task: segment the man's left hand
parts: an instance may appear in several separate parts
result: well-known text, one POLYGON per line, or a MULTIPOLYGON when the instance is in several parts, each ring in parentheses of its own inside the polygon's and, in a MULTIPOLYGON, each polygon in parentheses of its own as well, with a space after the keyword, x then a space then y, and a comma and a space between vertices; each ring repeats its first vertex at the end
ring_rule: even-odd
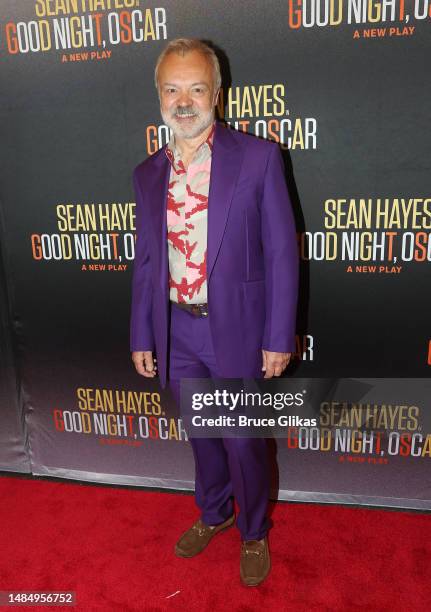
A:
POLYGON ((262 371, 265 371, 265 375, 264 378, 270 378, 274 376, 280 376, 285 369, 289 363, 291 357, 291 353, 272 352, 262 349, 262 354, 263 360, 262 371))

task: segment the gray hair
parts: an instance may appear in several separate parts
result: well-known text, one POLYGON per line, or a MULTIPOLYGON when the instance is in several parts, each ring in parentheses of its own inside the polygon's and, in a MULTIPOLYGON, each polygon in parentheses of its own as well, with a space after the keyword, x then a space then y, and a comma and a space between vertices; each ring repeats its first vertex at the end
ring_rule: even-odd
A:
POLYGON ((155 68, 154 77, 156 89, 158 89, 158 75, 159 67, 162 61, 168 54, 175 53, 182 56, 191 51, 198 51, 208 59, 212 65, 213 69, 213 74, 216 90, 220 88, 222 79, 221 78, 221 72, 218 58, 213 49, 209 45, 198 39, 182 38, 178 38, 169 42, 160 54, 157 60, 155 68))

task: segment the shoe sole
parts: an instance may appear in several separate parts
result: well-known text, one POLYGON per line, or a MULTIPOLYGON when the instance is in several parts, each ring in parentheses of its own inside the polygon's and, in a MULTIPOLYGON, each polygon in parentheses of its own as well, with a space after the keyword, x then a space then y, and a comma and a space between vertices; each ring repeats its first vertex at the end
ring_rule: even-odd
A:
POLYGON ((205 550, 205 549, 213 538, 217 535, 224 532, 225 531, 234 526, 235 520, 235 518, 233 518, 232 523, 215 532, 205 545, 201 550, 195 553, 191 554, 184 554, 181 550, 176 547, 175 548, 175 554, 177 557, 186 558, 191 558, 196 556, 205 550))

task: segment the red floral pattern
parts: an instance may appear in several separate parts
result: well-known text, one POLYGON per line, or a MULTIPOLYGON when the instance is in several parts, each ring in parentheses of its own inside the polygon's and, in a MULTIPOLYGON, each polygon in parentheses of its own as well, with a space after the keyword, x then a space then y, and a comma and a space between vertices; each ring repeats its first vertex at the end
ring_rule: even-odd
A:
POLYGON ((170 300, 187 303, 202 303, 207 301, 206 265, 207 261, 207 213, 213 141, 215 122, 206 140, 198 147, 193 158, 186 169, 175 146, 175 139, 173 133, 165 150, 171 165, 167 202, 167 230, 169 265, 169 284, 170 300))

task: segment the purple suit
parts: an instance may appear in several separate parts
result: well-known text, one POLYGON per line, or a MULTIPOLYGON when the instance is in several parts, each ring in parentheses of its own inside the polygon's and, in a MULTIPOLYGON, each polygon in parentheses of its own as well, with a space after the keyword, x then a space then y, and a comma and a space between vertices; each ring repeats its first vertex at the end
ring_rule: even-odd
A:
MULTIPOLYGON (((282 158, 278 145, 230 129, 217 122, 214 137, 208 205, 207 269, 208 305, 212 337, 222 377, 261 377, 262 348, 270 351, 291 352, 295 351, 295 332, 298 274, 298 259, 294 218, 285 179, 282 158)), ((136 199, 136 218, 137 240, 132 286, 131 335, 130 351, 155 350, 161 387, 166 387, 168 357, 167 353, 169 325, 168 263, 166 207, 170 165, 163 148, 135 167, 133 177, 136 199)))
MULTIPOLYGON (((298 257, 294 218, 284 175, 284 166, 278 145, 228 128, 217 121, 214 135, 208 203, 207 268, 208 318, 193 320, 193 316, 174 307, 176 316, 171 316, 168 284, 167 203, 170 163, 163 148, 138 165, 133 172, 136 206, 137 239, 132 286, 132 303, 130 329, 130 351, 155 350, 161 387, 165 388, 167 379, 178 403, 180 377, 262 378, 262 350, 292 353, 295 349, 295 330, 298 283, 298 257)), ((231 498, 234 493, 241 509, 238 525, 243 539, 261 539, 266 533, 269 524, 265 516, 269 486, 269 476, 264 439, 223 439, 191 439, 196 462, 196 500, 202 511, 202 519, 208 524, 220 523, 233 513, 231 498)))

